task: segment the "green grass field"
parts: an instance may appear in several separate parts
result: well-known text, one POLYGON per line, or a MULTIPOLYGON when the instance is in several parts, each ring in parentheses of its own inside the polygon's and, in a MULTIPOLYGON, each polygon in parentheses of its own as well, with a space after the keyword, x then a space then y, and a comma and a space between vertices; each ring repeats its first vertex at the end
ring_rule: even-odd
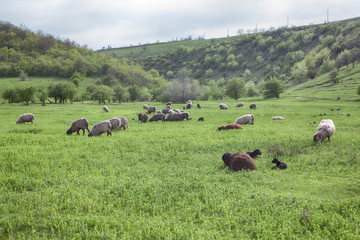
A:
MULTIPOLYGON (((143 124, 138 121, 135 113, 144 112, 141 103, 109 104, 110 113, 104 113, 100 104, 49 104, 44 107, 39 104, 23 105, 1 104, 0 109, 1 118, 0 128, 0 239, 158 239, 359 239, 360 211, 359 143, 360 139, 359 105, 357 101, 314 100, 289 96, 276 100, 244 99, 245 108, 235 108, 236 102, 232 100, 222 100, 229 106, 229 110, 220 110, 216 101, 201 102, 203 109, 189 109, 192 120, 179 122, 154 122, 143 124), (67 136, 65 132, 74 120, 83 117, 89 119, 90 129, 95 123, 120 115, 128 117, 130 127, 126 131, 114 132, 112 136, 89 137, 75 134, 67 136), (224 167, 221 157, 225 152, 252 151, 257 148, 262 151, 262 155, 255 159, 257 167, 255 171, 233 172, 224 167), (330 142, 313 144, 312 137, 322 118, 331 118, 336 126, 336 131, 330 142), (238 117, 252 112, 255 117, 255 125, 245 125, 243 130, 216 131, 218 126, 234 121, 238 117), (18 116, 30 111, 36 115, 34 124, 15 124, 18 116), (275 156, 289 165, 287 170, 272 170, 272 160, 275 156), (271 116, 283 115, 285 121, 272 121, 271 116), (258 108, 252 111, 247 106, 256 101, 258 108), (205 117, 205 122, 196 121, 200 117, 205 117)), ((158 108, 163 109, 164 103, 151 103, 158 108)), ((183 108, 181 104, 175 104, 173 108, 183 108)))

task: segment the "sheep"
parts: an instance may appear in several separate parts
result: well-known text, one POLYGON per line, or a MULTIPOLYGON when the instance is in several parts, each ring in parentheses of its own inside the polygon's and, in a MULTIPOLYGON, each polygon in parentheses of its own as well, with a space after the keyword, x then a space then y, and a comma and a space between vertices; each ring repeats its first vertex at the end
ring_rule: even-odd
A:
POLYGON ((103 110, 106 112, 109 112, 109 108, 107 106, 103 106, 103 110))
POLYGON ((204 117, 200 117, 199 119, 198 117, 198 121, 204 121, 204 117))
POLYGON ((88 135, 88 137, 95 136, 99 136, 104 133, 106 132, 107 134, 107 136, 112 135, 110 129, 111 131, 111 125, 110 121, 106 120, 106 121, 101 122, 94 125, 92 129, 88 135))
POLYGON ((122 116, 118 116, 117 118, 120 118, 121 122, 121 124, 119 128, 119 131, 122 127, 125 131, 128 127, 128 122, 127 118, 126 118, 122 116))
POLYGON ((145 104, 143 104, 143 109, 146 110, 148 109, 148 106, 145 104))
POLYGON ((88 132, 89 133, 90 131, 88 127, 88 120, 84 118, 82 118, 73 122, 70 128, 66 131, 67 135, 71 135, 72 133, 77 132, 77 135, 80 135, 79 131, 82 129, 83 131, 83 136, 85 133, 85 128, 88 132))
POLYGON ((169 109, 171 107, 172 103, 173 102, 167 102, 166 105, 167 108, 169 105, 169 109))
POLYGON ((165 116, 164 114, 160 112, 161 113, 154 114, 149 120, 149 122, 156 121, 156 122, 160 120, 160 121, 164 122, 165 120, 165 116))
POLYGON ((237 129, 243 129, 243 127, 241 125, 237 124, 226 124, 228 125, 224 125, 217 128, 219 129, 216 130, 220 131, 222 130, 237 129))
POLYGON ((239 103, 234 107, 243 107, 245 105, 243 103, 239 103))
POLYGON ((169 110, 168 115, 174 114, 176 112, 173 110, 169 110))
POLYGON ((248 154, 241 152, 237 152, 233 154, 232 154, 228 152, 222 156, 222 160, 223 160, 225 165, 229 167, 230 169, 234 171, 245 170, 254 170, 256 167, 256 165, 254 161, 248 154))
POLYGON ((110 130, 115 130, 119 131, 120 129, 121 123, 121 119, 117 117, 116 117, 109 119, 109 120, 111 124, 111 126, 110 130))
POLYGON ((138 115, 138 120, 144 123, 146 123, 148 120, 148 116, 146 114, 140 113, 138 115))
POLYGON ((169 114, 165 120, 166 121, 182 121, 183 119, 182 115, 179 113, 175 113, 173 114, 169 114))
POLYGON ((187 103, 187 104, 185 108, 187 109, 191 109, 192 105, 192 103, 187 103))
POLYGON ((174 112, 176 113, 180 113, 180 110, 179 109, 175 109, 174 112))
POLYGON ((259 155, 261 155, 261 151, 258 149, 256 149, 252 152, 247 152, 247 153, 251 158, 255 158, 259 155))
POLYGON ((246 114, 248 115, 244 115, 236 119, 234 123, 237 124, 243 125, 246 124, 253 125, 254 123, 254 115, 252 114, 246 114))
POLYGON ((198 109, 201 109, 202 107, 200 103, 198 103, 197 106, 198 109))
POLYGON ((170 106, 168 105, 167 104, 166 108, 165 108, 161 111, 163 114, 167 114, 170 110, 170 106))
POLYGON ((22 115, 21 115, 17 121, 16 124, 19 124, 29 122, 33 123, 34 119, 35 119, 35 115, 31 113, 27 113, 22 115))
POLYGON ((250 104, 249 107, 252 111, 252 109, 256 110, 256 104, 252 103, 254 104, 250 104))
POLYGON ((189 118, 189 113, 184 111, 180 112, 180 113, 183 120, 186 119, 187 120, 191 120, 191 118, 189 118))
POLYGON ((287 168, 287 164, 279 161, 277 158, 274 158, 272 161, 272 163, 274 163, 277 165, 271 168, 273 169, 277 169, 275 168, 281 169, 282 169, 282 170, 287 168))
POLYGON ((284 118, 280 116, 276 116, 272 117, 272 120, 284 120, 284 118))
POLYGON ((154 106, 149 106, 147 110, 149 114, 154 113, 154 115, 156 111, 156 107, 154 106))
POLYGON ((219 104, 220 109, 226 109, 224 110, 228 109, 228 106, 226 104, 222 103, 219 104))
POLYGON ((335 132, 335 126, 332 120, 330 119, 324 119, 323 121, 322 119, 318 126, 317 131, 314 135, 313 138, 313 142, 316 142, 320 140, 320 138, 323 142, 326 138, 327 137, 330 143, 330 138, 335 132))

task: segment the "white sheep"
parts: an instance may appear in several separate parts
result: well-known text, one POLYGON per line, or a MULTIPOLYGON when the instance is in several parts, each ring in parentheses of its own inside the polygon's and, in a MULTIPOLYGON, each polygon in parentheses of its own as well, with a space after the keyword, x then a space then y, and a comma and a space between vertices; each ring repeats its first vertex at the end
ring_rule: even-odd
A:
POLYGON ((109 112, 109 108, 107 106, 103 106, 103 110, 106 112, 109 112))
POLYGON ((21 115, 17 121, 16 124, 21 123, 19 124, 29 122, 33 123, 34 119, 35 119, 35 115, 31 113, 27 113, 22 115, 21 115))
POLYGON ((219 104, 220 109, 228 109, 228 106, 226 104, 222 103, 219 104))
POLYGON ((109 119, 109 120, 111 124, 111 129, 109 130, 115 130, 119 131, 121 126, 121 119, 117 117, 116 117, 109 119))
POLYGON ((242 125, 246 124, 253 125, 254 123, 254 115, 252 114, 248 114, 243 116, 242 116, 236 119, 234 123, 237 124, 242 125))
POLYGON ((313 142, 316 142, 320 140, 320 138, 323 142, 327 137, 330 143, 330 138, 335 132, 335 126, 332 120, 330 119, 324 119, 323 121, 322 119, 318 126, 317 131, 314 135, 313 138, 313 142))
POLYGON ((126 118, 122 116, 118 116, 118 117, 121 121, 121 124, 119 129, 123 128, 125 131, 128 127, 128 122, 127 118, 126 118))
POLYGON ((107 136, 112 135, 111 132, 111 125, 110 121, 106 120, 106 121, 101 122, 94 125, 92 129, 88 135, 89 137, 94 136, 99 136, 104 133, 106 132, 107 134, 107 136))
POLYGON ((280 116, 276 116, 272 117, 272 120, 284 120, 284 118, 280 116))

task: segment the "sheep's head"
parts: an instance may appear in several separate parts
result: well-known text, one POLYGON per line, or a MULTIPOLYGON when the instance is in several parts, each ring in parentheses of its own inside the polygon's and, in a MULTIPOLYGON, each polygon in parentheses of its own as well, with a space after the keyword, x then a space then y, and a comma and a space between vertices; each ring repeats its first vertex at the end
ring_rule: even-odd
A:
POLYGON ((321 137, 320 134, 316 133, 317 134, 314 134, 313 138, 313 142, 318 142, 319 141, 321 137))
POLYGON ((223 160, 225 165, 228 166, 232 155, 232 154, 228 152, 224 154, 223 153, 222 160, 223 160))
POLYGON ((259 149, 255 149, 253 152, 256 156, 259 155, 261 155, 261 151, 259 149))
POLYGON ((226 126, 220 126, 220 128, 219 126, 217 130, 220 131, 226 128, 224 127, 226 126))
POLYGON ((275 157, 272 161, 272 163, 279 164, 281 162, 276 158, 275 157))
POLYGON ((71 135, 72 133, 71 128, 67 130, 66 133, 67 135, 71 135))

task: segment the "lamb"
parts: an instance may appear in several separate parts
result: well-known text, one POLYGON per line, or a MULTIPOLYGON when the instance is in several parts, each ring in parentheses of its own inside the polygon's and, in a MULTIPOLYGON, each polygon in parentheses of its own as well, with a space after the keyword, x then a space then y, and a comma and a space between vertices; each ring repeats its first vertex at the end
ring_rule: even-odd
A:
POLYGON ((254 115, 252 114, 246 114, 248 115, 243 115, 243 116, 236 119, 234 123, 237 124, 243 125, 246 124, 253 125, 254 123, 254 115))
POLYGON ((261 151, 258 149, 256 149, 252 152, 247 152, 247 153, 251 158, 255 158, 259 155, 261 155, 261 151))
POLYGON ((121 123, 121 119, 117 117, 116 117, 109 119, 109 120, 111 124, 111 126, 110 130, 115 130, 119 131, 120 129, 121 123))
POLYGON ((109 112, 109 108, 107 106, 103 106, 103 110, 106 112, 109 112))
POLYGON ((198 117, 198 121, 204 121, 204 117, 200 117, 199 119, 198 117))
POLYGON ((330 138, 335 132, 335 126, 332 120, 330 119, 324 119, 323 121, 322 119, 318 126, 317 131, 318 129, 317 133, 314 134, 313 138, 313 142, 316 142, 320 140, 320 138, 323 142, 327 137, 330 143, 330 138))
POLYGON ((242 152, 237 152, 233 154, 232 154, 228 152, 222 156, 222 160, 223 160, 225 165, 229 167, 230 169, 234 171, 245 170, 254 170, 256 167, 256 165, 254 161, 249 155, 242 152))
POLYGON ((140 113, 138 115, 138 120, 144 123, 146 123, 148 120, 148 116, 146 114, 140 113))
POLYGON ((274 158, 272 161, 272 163, 274 163, 277 165, 271 168, 273 169, 277 169, 276 168, 282 169, 282 170, 287 168, 287 164, 279 161, 277 158, 274 158))
POLYGON ((272 117, 272 120, 284 120, 284 118, 280 116, 276 116, 272 117))
POLYGON ((18 124, 29 122, 33 123, 34 119, 35 119, 35 115, 31 113, 27 113, 22 115, 21 115, 17 121, 16 124, 17 124, 20 123, 18 124))
POLYGON ((250 104, 249 107, 252 111, 252 109, 256 110, 256 104, 252 103, 254 104, 250 104))
POLYGON ((198 109, 201 109, 202 108, 200 103, 198 103, 197 106, 198 109))
POLYGON ((226 104, 222 103, 219 104, 220 109, 228 109, 228 106, 226 104))
POLYGON ((104 133, 106 132, 107 134, 107 136, 112 135, 110 129, 111 131, 111 125, 110 121, 106 120, 106 121, 101 122, 94 125, 92 129, 88 135, 88 137, 95 136, 99 136, 104 133))
POLYGON ((165 116, 164 114, 160 112, 161 113, 154 114, 149 120, 149 122, 156 121, 156 122, 160 120, 160 121, 164 122, 165 120, 165 116))
POLYGON ((245 105, 243 103, 239 103, 234 107, 243 107, 245 105))
POLYGON ((222 130, 237 129, 243 129, 243 127, 241 125, 237 124, 226 124, 228 125, 224 125, 217 128, 219 129, 216 130, 220 131, 222 130))
POLYGON ((125 131, 128 127, 128 122, 127 118, 126 118, 122 116, 118 116, 117 118, 120 118, 121 122, 121 124, 119 128, 119 131, 122 127, 125 131))
POLYGON ((89 133, 90 131, 88 127, 88 120, 84 118, 82 118, 73 122, 70 128, 66 131, 67 135, 71 135, 72 133, 77 132, 77 135, 80 135, 79 131, 82 129, 83 131, 83 136, 85 133, 85 128, 88 132, 89 133))

